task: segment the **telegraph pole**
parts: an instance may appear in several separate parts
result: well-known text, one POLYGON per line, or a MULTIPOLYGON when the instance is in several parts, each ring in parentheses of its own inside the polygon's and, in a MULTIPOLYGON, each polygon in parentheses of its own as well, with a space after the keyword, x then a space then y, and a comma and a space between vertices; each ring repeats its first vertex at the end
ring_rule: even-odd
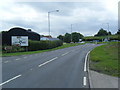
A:
POLYGON ((71 43, 72 41, 72 23, 71 25, 71 43))

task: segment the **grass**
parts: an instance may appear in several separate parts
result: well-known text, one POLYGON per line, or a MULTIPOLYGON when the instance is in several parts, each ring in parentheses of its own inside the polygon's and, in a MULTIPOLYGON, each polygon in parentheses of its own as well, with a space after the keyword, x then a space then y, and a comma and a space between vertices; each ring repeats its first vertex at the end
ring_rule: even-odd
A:
MULTIPOLYGON (((96 36, 98 37, 90 36, 86 36, 88 37, 84 37, 84 39, 103 39, 108 37, 108 36, 96 36)), ((110 38, 115 39, 120 39, 118 37, 120 36, 116 35, 109 35, 109 39, 110 38)))
POLYGON ((80 43, 72 43, 70 44, 63 44, 63 45, 56 48, 44 50, 34 51, 23 52, 9 53, 2 53, 3 58, 5 56, 11 56, 24 55, 33 54, 45 52, 56 50, 65 48, 74 46, 83 45, 80 43))
POLYGON ((120 67, 120 64, 118 64, 118 42, 110 42, 105 45, 100 46, 95 48, 90 54, 90 69, 100 72, 106 74, 114 76, 120 77, 120 71, 118 67, 120 67))

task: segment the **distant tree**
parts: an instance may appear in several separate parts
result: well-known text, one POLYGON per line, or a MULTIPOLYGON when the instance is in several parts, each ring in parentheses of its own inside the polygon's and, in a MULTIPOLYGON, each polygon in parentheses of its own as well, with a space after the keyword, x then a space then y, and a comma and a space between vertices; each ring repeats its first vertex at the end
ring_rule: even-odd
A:
POLYGON ((120 30, 119 28, 116 34, 119 35, 120 35, 120 30))
POLYGON ((109 30, 108 35, 112 35, 112 34, 109 30))
POLYGON ((58 38, 63 41, 64 40, 64 36, 60 35, 56 38, 58 38))
POLYGON ((1 31, 2 34, 5 33, 9 32, 7 31, 1 31))
POLYGON ((95 36, 107 36, 108 34, 108 32, 102 28, 101 28, 95 36))
POLYGON ((71 34, 67 33, 66 33, 64 37, 64 42, 69 43, 71 42, 71 34))
POLYGON ((79 42, 80 41, 78 40, 83 38, 83 35, 79 33, 75 32, 73 33, 72 34, 72 40, 75 44, 75 42, 79 42))

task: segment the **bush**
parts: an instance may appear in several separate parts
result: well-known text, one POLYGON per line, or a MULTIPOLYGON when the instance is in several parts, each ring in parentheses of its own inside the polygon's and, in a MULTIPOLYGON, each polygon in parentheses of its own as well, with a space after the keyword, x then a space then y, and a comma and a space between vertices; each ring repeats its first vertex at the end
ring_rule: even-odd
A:
POLYGON ((6 46, 2 46, 2 49, 3 53, 9 53, 20 52, 25 51, 25 48, 24 48, 20 46, 8 46, 4 45, 6 46))
MULTIPOLYGON (((29 40, 29 42, 28 51, 32 51, 43 50, 50 49, 63 45, 63 42, 61 40, 51 41, 35 41, 29 40)), ((2 49, 3 53, 9 53, 20 52, 25 51, 25 47, 17 46, 11 46, 6 45, 2 46, 2 49)))
POLYGON ((60 40, 52 41, 33 41, 29 40, 29 44, 28 49, 30 51, 42 50, 51 49, 62 45, 64 43, 60 40))

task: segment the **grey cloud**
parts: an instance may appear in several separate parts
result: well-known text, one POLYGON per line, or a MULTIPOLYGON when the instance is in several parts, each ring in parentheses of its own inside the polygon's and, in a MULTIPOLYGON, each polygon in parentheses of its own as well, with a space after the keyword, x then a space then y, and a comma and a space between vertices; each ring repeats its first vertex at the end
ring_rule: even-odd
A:
MULTIPOLYGON (((113 19, 114 20, 110 20, 106 21, 106 20, 101 21, 97 20, 100 18, 96 17, 89 17, 91 18, 85 17, 88 18, 86 22, 82 22, 80 18, 82 17, 77 17, 77 19, 74 19, 72 16, 74 10, 79 8, 80 9, 86 8, 91 11, 91 10, 96 12, 97 13, 101 11, 107 12, 105 8, 101 5, 103 4, 97 2, 97 3, 82 2, 78 3, 72 2, 58 2, 60 3, 54 2, 49 3, 45 2, 46 3, 40 2, 33 2, 35 3, 25 2, 27 3, 23 2, 25 3, 18 3, 16 4, 27 5, 29 6, 35 10, 39 13, 46 13, 47 15, 47 12, 53 10, 58 9, 61 11, 58 13, 51 13, 55 16, 57 16, 57 19, 53 20, 51 20, 51 36, 52 34, 55 38, 56 37, 61 34, 65 34, 66 32, 71 33, 71 30, 70 25, 76 23, 78 24, 73 25, 73 32, 77 31, 78 32, 82 33, 84 35, 92 35, 96 34, 96 33, 102 26, 101 27, 101 23, 104 23, 109 22, 110 24, 110 29, 112 33, 118 32, 117 31, 117 21, 113 19)), ((47 21, 39 22, 39 20, 35 20, 34 22, 30 21, 26 21, 23 19, 16 18, 18 19, 10 20, 6 20, 5 23, 9 25, 10 24, 14 26, 18 26, 26 28, 32 28, 30 29, 34 30, 39 33, 46 32, 48 32, 48 26, 47 21)), ((79 13, 85 13, 83 12, 85 11, 81 12, 79 13)), ((102 27, 104 28, 106 28, 107 27, 102 27)))

